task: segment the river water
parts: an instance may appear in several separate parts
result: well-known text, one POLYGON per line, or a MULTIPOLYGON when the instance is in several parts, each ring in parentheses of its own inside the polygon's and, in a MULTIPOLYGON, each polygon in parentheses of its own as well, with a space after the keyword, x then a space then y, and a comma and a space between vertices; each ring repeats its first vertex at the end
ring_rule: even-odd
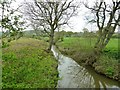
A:
POLYGON ((60 80, 58 80, 58 83, 57 88, 102 88, 110 90, 108 89, 111 88, 116 88, 116 90, 120 90, 120 87, 119 82, 108 78, 102 75, 98 74, 90 67, 84 67, 80 65, 71 58, 68 57, 61 54, 55 46, 52 46, 52 51, 55 57, 58 61, 59 62, 58 67, 59 74, 60 80))

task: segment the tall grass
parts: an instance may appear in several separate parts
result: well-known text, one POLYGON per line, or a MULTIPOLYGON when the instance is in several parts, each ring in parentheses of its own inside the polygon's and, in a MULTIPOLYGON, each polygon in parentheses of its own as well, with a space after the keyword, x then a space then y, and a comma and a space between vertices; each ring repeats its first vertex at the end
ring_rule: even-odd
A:
POLYGON ((46 42, 35 39, 27 38, 22 38, 16 41, 13 41, 11 42, 9 47, 3 49, 3 53, 2 58, 3 58, 3 62, 2 83, 3 81, 2 87, 5 88, 53 88, 56 86, 58 78, 57 75, 58 75, 57 66, 57 62, 53 56, 52 57, 52 53, 49 53, 45 52, 45 50, 47 47, 48 46, 46 42))

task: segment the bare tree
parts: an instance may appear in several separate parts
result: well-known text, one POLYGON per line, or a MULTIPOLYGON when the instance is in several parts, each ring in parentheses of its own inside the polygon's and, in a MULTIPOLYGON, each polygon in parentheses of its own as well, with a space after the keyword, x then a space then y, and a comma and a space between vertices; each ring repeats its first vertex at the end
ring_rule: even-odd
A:
POLYGON ((108 3, 103 0, 99 1, 101 2, 96 1, 94 5, 92 6, 94 7, 91 7, 84 3, 85 7, 86 7, 91 10, 91 12, 95 15, 95 19, 94 17, 93 20, 90 21, 94 21, 96 23, 99 30, 98 31, 98 35, 99 33, 97 41, 95 45, 95 52, 98 56, 99 55, 108 43, 110 40, 110 39, 114 33, 118 25, 119 27, 120 25, 120 1, 116 0, 116 2, 112 0, 112 3, 108 3))
POLYGON ((45 0, 45 2, 39 2, 36 0, 34 0, 34 3, 27 2, 26 5, 27 10, 26 12, 28 16, 29 14, 29 18, 35 21, 39 22, 40 27, 44 29, 43 30, 49 35, 49 46, 48 50, 50 51, 54 41, 54 31, 59 27, 63 25, 68 24, 69 19, 73 16, 77 14, 77 12, 76 12, 79 5, 75 4, 74 1, 75 0, 59 0, 59 3, 57 0, 52 2, 49 0, 45 0))

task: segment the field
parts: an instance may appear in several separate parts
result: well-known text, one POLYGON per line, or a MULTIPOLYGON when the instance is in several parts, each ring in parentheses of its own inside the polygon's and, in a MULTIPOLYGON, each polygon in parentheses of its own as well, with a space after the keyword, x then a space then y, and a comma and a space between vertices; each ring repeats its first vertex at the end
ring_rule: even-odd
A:
MULTIPOLYGON (((96 41, 96 38, 87 38, 71 37, 66 37, 63 42, 60 42, 56 45, 58 46, 60 51, 66 55, 67 55, 71 57, 79 63, 85 62, 85 60, 90 59, 86 57, 89 56, 92 52, 94 45, 96 41)), ((111 78, 118 79, 118 62, 119 58, 118 53, 119 52, 118 47, 118 39, 113 38, 115 39, 111 39, 108 45, 107 45, 99 59, 94 65, 95 69, 98 73, 104 74, 109 77, 111 78)))
POLYGON ((47 47, 48 46, 46 42, 40 40, 28 38, 22 38, 16 41, 12 41, 9 46, 10 47, 3 48, 2 53, 3 64, 2 65, 2 87, 5 88, 52 88, 56 87, 58 79, 57 63, 58 63, 56 59, 53 56, 51 52, 49 53, 48 54, 45 50, 47 47))

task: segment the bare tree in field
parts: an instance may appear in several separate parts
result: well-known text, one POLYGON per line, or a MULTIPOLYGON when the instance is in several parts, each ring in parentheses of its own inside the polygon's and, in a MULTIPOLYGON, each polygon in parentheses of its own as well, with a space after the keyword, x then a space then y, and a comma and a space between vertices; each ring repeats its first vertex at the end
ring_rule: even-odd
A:
POLYGON ((91 11, 95 16, 95 17, 92 21, 94 20, 97 25, 98 29, 99 29, 98 32, 99 35, 98 36, 97 41, 95 45, 95 52, 97 55, 101 55, 100 54, 105 47, 108 43, 110 40, 110 39, 114 33, 117 28, 117 26, 120 26, 120 1, 118 0, 116 0, 116 2, 112 0, 112 3, 108 3, 103 0, 99 1, 101 2, 95 2, 94 6, 92 7, 90 7, 86 4, 84 4, 85 6, 86 7, 91 10, 91 11))
POLYGON ((26 5, 27 11, 24 11, 28 14, 26 15, 29 15, 29 18, 36 22, 36 21, 39 22, 39 26, 49 35, 49 46, 48 50, 50 51, 54 41, 54 33, 57 28, 63 25, 68 24, 69 19, 73 16, 76 15, 76 11, 78 7, 78 5, 74 3, 74 0, 56 0, 51 2, 51 0, 45 0, 45 2, 40 2, 36 0, 34 0, 34 3, 27 2, 26 5))

